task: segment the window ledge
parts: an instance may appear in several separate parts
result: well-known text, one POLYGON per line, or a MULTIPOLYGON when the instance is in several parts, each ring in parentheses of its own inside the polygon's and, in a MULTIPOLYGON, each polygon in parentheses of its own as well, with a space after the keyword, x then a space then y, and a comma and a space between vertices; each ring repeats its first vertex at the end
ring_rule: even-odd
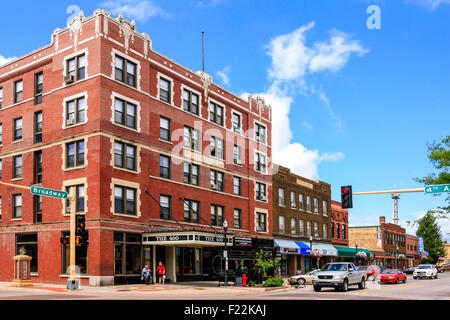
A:
POLYGON ((131 173, 136 174, 140 173, 136 170, 132 170, 128 169, 115 166, 113 166, 113 168, 118 170, 131 173))
POLYGON ((12 179, 11 178, 11 182, 14 182, 23 180, 23 177, 18 178, 12 179))
POLYGON ((16 144, 24 141, 22 140, 24 139, 19 139, 21 140, 15 140, 10 143, 12 144, 16 144))
POLYGON ((65 130, 76 127, 80 126, 85 125, 87 124, 87 120, 86 122, 76 124, 68 126, 67 127, 64 123, 63 130, 65 130))
POLYGON ((130 130, 137 133, 141 133, 139 132, 141 131, 136 128, 128 127, 128 126, 117 123, 114 121, 112 121, 112 124, 119 127, 130 130))
POLYGON ((11 219, 10 221, 22 221, 22 218, 13 218, 15 219, 11 219))
POLYGON ((86 167, 86 165, 82 165, 84 166, 80 166, 71 168, 65 168, 64 170, 65 172, 78 170, 83 169, 87 168, 86 167))
POLYGON ((140 217, 141 216, 135 215, 130 215, 117 213, 113 213, 114 216, 126 217, 130 218, 139 219, 140 217))
POLYGON ((170 141, 169 141, 159 138, 159 141, 165 143, 173 145, 174 144, 170 141))

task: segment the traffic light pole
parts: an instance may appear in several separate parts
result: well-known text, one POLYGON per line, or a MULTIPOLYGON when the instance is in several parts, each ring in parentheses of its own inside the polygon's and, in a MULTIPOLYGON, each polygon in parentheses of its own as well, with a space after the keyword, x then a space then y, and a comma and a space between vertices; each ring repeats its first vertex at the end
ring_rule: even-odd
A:
POLYGON ((76 272, 75 268, 76 256, 76 247, 75 243, 76 231, 76 201, 75 203, 76 195, 76 191, 75 187, 70 187, 70 197, 69 195, 70 202, 70 277, 69 281, 70 281, 67 285, 68 289, 74 290, 79 287, 76 281, 76 272))

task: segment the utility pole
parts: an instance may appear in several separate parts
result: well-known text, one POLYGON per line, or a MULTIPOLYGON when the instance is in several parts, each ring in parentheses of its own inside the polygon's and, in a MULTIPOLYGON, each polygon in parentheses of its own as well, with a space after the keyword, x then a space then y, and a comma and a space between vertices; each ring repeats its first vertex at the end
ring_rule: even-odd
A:
POLYGON ((70 197, 69 195, 70 203, 70 278, 67 284, 67 288, 73 290, 79 288, 79 284, 76 280, 76 272, 75 268, 76 256, 76 244, 75 246, 76 228, 76 187, 70 187, 70 197))

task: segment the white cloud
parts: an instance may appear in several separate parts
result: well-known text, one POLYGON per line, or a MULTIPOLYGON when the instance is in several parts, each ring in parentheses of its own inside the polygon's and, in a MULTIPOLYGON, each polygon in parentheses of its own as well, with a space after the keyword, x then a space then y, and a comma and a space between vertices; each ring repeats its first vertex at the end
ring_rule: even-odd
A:
POLYGON ((303 121, 300 123, 301 127, 302 127, 306 130, 310 132, 314 130, 313 124, 312 126, 309 122, 305 121, 303 121))
POLYGON ((411 3, 419 5, 427 8, 431 10, 433 10, 437 9, 440 5, 445 4, 450 4, 450 0, 406 0, 407 3, 411 3))
POLYGON ((216 72, 216 73, 219 77, 224 85, 229 85, 230 83, 229 72, 230 74, 231 68, 228 66, 226 66, 223 70, 216 72))
POLYGON ((0 66, 1 66, 8 63, 9 62, 15 59, 17 59, 17 57, 11 57, 7 58, 1 55, 0 56, 0 66))
POLYGON ((150 18, 156 16, 167 17, 171 16, 169 14, 149 0, 107 0, 100 4, 100 6, 110 10, 113 15, 118 15, 121 13, 126 17, 130 17, 138 21, 146 22, 150 18))
POLYGON ((224 0, 210 0, 208 1, 198 1, 195 6, 198 7, 205 8, 210 7, 214 7, 226 1, 224 0))

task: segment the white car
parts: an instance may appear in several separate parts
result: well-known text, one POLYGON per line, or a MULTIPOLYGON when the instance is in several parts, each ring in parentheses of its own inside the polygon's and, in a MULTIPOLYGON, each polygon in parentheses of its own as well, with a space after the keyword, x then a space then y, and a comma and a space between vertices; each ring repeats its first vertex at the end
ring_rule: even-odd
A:
POLYGON ((415 279, 420 278, 430 278, 428 279, 437 278, 438 276, 438 272, 435 266, 431 264, 424 264, 420 265, 415 269, 413 273, 413 278, 415 279))

